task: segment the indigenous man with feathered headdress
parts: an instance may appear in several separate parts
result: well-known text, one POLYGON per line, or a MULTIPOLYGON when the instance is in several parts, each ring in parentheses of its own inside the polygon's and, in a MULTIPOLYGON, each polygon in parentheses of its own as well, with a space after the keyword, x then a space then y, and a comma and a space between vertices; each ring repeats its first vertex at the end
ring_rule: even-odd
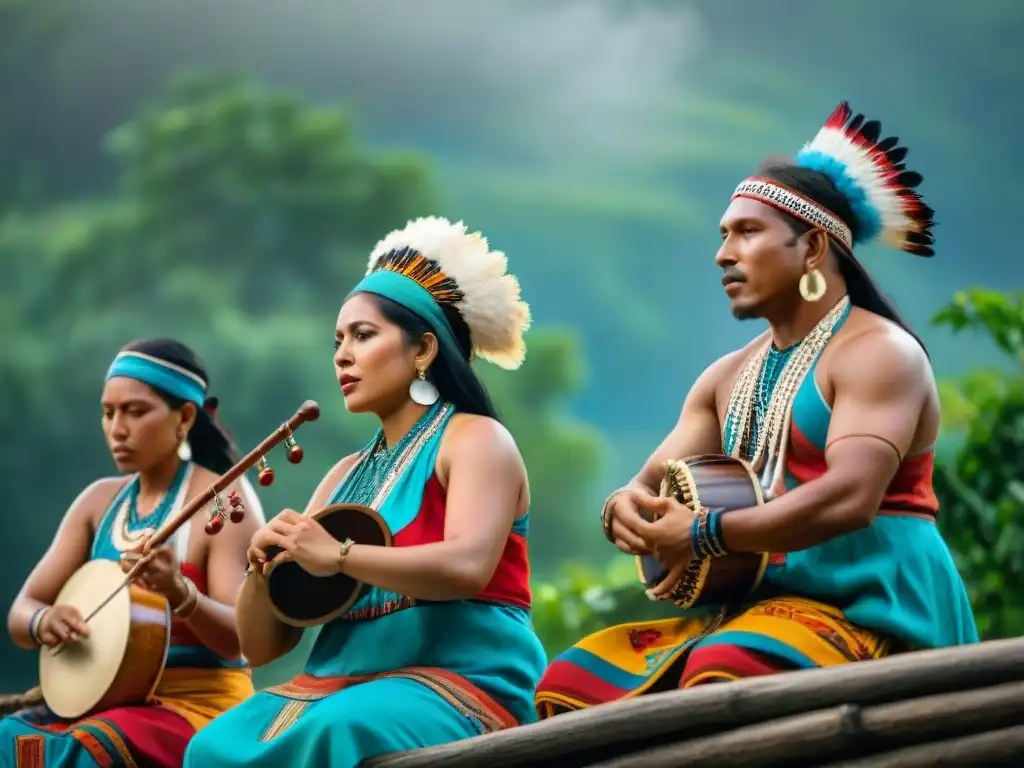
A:
POLYGON ((924 346, 876 287, 854 254, 854 246, 878 240, 918 256, 933 256, 933 212, 914 191, 922 177, 904 166, 907 150, 843 102, 793 163, 772 163, 738 185, 720 223, 722 243, 716 258, 735 318, 766 320, 770 328, 745 347, 716 360, 698 379, 685 400, 679 421, 630 484, 609 496, 601 515, 606 537, 624 552, 655 557, 668 574, 648 594, 666 600, 692 564, 738 553, 771 553, 758 587, 741 606, 698 616, 610 628, 584 639, 550 664, 535 699, 541 717, 677 685, 682 687, 882 657, 895 652, 976 642, 978 637, 966 590, 935 523, 938 504, 932 486, 934 447, 939 427, 939 406, 931 367, 924 346), (668 495, 659 496, 667 462, 703 454, 725 454, 746 460, 759 472, 768 502, 747 509, 695 511, 668 495))

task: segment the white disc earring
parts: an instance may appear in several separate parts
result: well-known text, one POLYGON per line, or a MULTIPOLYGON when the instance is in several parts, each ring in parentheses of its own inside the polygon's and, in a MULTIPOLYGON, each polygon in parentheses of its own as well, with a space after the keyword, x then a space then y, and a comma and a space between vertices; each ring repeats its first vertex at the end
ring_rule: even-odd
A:
POLYGON ((177 450, 177 455, 180 461, 184 463, 191 461, 192 453, 190 445, 187 439, 187 437, 179 442, 177 450))
POLYGON ((430 406, 437 402, 440 396, 439 391, 435 385, 426 379, 424 370, 417 370, 417 378, 410 383, 409 390, 409 395, 413 402, 425 406, 430 406))

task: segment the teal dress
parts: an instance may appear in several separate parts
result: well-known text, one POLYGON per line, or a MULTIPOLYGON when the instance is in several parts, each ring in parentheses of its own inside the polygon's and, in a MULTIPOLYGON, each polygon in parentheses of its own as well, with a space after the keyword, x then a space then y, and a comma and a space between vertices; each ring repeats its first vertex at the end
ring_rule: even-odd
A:
MULTIPOLYGON (((897 640, 905 648, 917 649, 938 648, 979 642, 978 634, 967 591, 949 549, 937 527, 938 502, 933 489, 934 449, 930 448, 906 457, 891 480, 872 525, 800 551, 773 555, 758 597, 801 596, 839 608, 851 623, 897 640)), ((832 413, 817 384, 816 375, 820 354, 796 393, 792 408, 792 420, 780 493, 822 476, 827 467, 825 452, 832 413)), ((779 643, 765 648, 762 640, 752 641, 722 633, 705 643, 734 642, 752 650, 775 653, 801 666, 809 666, 808 660, 794 656, 779 643)), ((780 370, 792 349, 770 351, 765 368, 767 372, 780 370)), ((849 316, 849 307, 833 328, 837 333, 849 316)), ((734 432, 726 425, 726 440, 734 432)))
MULTIPOLYGON (((437 602, 420 601, 373 587, 343 616, 323 626, 302 675, 285 684, 263 691, 221 716, 194 737, 185 757, 185 768, 216 766, 349 767, 376 755, 446 743, 536 720, 532 696, 546 663, 544 651, 532 627, 526 542, 528 518, 525 514, 514 522, 496 573, 487 588, 474 599, 437 602)), ((443 540, 445 497, 434 471, 441 438, 454 409, 438 402, 394 448, 384 450, 380 431, 332 495, 331 503, 350 502, 371 505, 389 523, 395 546, 412 546, 443 540)))

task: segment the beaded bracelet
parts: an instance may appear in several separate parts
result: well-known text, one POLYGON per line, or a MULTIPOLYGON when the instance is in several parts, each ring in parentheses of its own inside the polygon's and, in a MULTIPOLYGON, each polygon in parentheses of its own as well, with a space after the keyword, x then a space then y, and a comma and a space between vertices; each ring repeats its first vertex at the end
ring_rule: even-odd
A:
POLYGON ((183 579, 186 589, 186 596, 179 605, 172 610, 172 614, 182 620, 187 619, 195 610, 198 604, 199 595, 197 588, 191 579, 184 577, 183 579))
POLYGON ((722 531, 722 519, 725 511, 722 507, 709 510, 700 510, 691 524, 690 532, 692 545, 695 557, 702 559, 709 557, 722 557, 730 553, 724 542, 722 531))
POLYGON ((618 489, 608 496, 602 506, 601 511, 601 523, 603 532, 605 537, 609 542, 614 544, 614 537, 612 531, 612 521, 609 512, 609 507, 611 503, 619 494, 623 493, 625 489, 618 489))

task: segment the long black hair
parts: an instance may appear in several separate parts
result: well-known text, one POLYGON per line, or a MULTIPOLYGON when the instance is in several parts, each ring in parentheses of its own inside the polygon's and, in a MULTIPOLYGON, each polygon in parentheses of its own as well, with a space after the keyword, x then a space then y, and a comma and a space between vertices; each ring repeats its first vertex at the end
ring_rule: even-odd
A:
MULTIPOLYGON (((215 415, 218 399, 209 396, 202 407, 198 407, 195 420, 188 436, 193 462, 217 474, 222 474, 238 462, 238 453, 230 437, 220 424, 215 415)), ((135 341, 124 347, 123 351, 142 353, 182 368, 196 375, 209 385, 209 377, 204 364, 195 352, 185 345, 175 340, 167 338, 152 338, 135 341)), ((173 409, 180 409, 187 402, 157 387, 147 384, 173 409)))
MULTIPOLYGON (((759 175, 791 188, 817 203, 840 218, 850 229, 856 242, 861 231, 861 225, 847 199, 827 176, 819 172, 784 162, 769 162, 758 171, 759 175)), ((830 236, 830 248, 845 281, 851 303, 887 319, 901 327, 915 339, 927 353, 927 349, 921 339, 899 313, 894 304, 882 291, 860 262, 850 253, 835 243, 830 236)), ((802 220, 786 215, 793 233, 798 236, 810 230, 811 226, 802 220)))
MULTIPOLYGON (((499 414, 483 384, 470 365, 472 345, 468 325, 456 309, 447 305, 440 305, 453 331, 459 348, 456 353, 440 345, 437 357, 427 373, 427 377, 437 388, 442 399, 452 404, 457 411, 485 416, 501 422, 499 414)), ((377 293, 367 292, 377 302, 379 311, 390 322, 398 326, 409 344, 416 344, 427 332, 434 333, 433 329, 422 317, 400 304, 377 293)))

